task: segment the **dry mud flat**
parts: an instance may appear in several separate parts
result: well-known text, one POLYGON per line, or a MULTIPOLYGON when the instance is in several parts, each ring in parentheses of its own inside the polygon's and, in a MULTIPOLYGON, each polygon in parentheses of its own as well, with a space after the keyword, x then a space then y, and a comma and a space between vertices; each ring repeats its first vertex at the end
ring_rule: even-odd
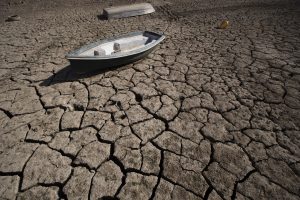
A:
POLYGON ((73 2, 39 1, 35 3, 28 1, 3 1, 1 5, 0 56, 0 199, 108 199, 112 197, 122 199, 299 199, 300 191, 300 66, 300 9, 298 1, 267 1, 263 3, 252 1, 247 2, 223 1, 212 3, 208 1, 152 1, 158 11, 154 14, 140 17, 107 21, 99 20, 97 16, 102 7, 120 2, 73 2), (64 57, 68 51, 97 38, 104 38, 119 34, 143 29, 166 32, 167 38, 156 51, 143 61, 112 70, 81 76, 74 74, 64 57), (224 18, 229 19, 230 27, 224 31, 214 28, 224 18), (22 19, 17 22, 4 22, 6 17, 18 13, 22 19))

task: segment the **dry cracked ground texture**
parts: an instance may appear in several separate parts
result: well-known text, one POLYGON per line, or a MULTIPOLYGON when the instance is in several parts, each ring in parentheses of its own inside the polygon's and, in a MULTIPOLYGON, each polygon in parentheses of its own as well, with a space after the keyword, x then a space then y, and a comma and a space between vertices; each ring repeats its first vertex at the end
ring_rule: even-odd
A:
POLYGON ((98 1, 67 2, 51 1, 13 1, 1 3, 0 59, 0 199, 198 199, 300 199, 300 48, 300 6, 298 1, 267 1, 263 3, 252 1, 239 2, 229 1, 152 1, 158 12, 146 16, 108 21, 97 19, 98 15, 103 7, 123 2, 112 1, 105 3, 98 1), (142 61, 119 68, 80 76, 73 72, 64 56, 67 52, 95 39, 143 29, 158 31, 163 31, 167 37, 157 50, 142 61), (223 18, 229 19, 231 26, 224 31, 215 28, 223 18), (18 14, 22 17, 20 22, 4 22, 6 15, 18 14))

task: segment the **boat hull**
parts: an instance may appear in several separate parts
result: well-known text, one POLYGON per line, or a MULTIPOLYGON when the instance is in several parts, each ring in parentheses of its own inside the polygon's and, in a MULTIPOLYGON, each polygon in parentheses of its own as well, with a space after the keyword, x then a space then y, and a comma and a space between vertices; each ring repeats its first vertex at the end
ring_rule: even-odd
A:
POLYGON ((99 70, 107 69, 128 64, 139 60, 145 57, 150 53, 157 47, 159 43, 163 41, 165 37, 164 35, 152 32, 146 31, 141 31, 137 32, 134 32, 124 35, 104 40, 97 41, 86 45, 68 54, 66 57, 70 62, 72 68, 78 73, 83 73, 92 71, 99 70), (95 56, 95 52, 99 51, 104 49, 105 55, 98 54, 100 55, 95 56), (114 48, 117 43, 121 47, 121 51, 116 51, 114 48))
POLYGON ((80 74, 95 71, 107 69, 124 65, 135 62, 142 59, 152 52, 156 47, 156 46, 146 51, 142 52, 132 55, 110 59, 100 60, 90 59, 92 60, 84 59, 71 59, 69 60, 72 68, 75 72, 80 74))
POLYGON ((123 18, 141 15, 149 14, 155 12, 155 10, 151 4, 147 3, 141 3, 137 4, 133 4, 129 5, 121 6, 106 8, 103 10, 103 14, 107 19, 118 18, 123 18))

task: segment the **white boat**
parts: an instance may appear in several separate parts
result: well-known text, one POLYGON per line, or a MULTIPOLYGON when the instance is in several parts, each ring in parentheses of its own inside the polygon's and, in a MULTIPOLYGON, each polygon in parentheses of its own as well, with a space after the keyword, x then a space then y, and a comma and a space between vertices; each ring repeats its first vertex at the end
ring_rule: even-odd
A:
POLYGON ((141 59, 148 55, 158 44, 164 40, 165 36, 161 34, 156 33, 147 31, 141 32, 135 32, 124 35, 110 39, 97 41, 93 43, 84 46, 79 49, 69 53, 66 57, 70 62, 72 67, 79 73, 100 69, 108 68, 127 64, 141 59))
POLYGON ((117 18, 122 18, 135 16, 149 14, 155 12, 155 10, 151 4, 147 3, 137 3, 139 4, 134 4, 119 6, 112 7, 106 8, 103 11, 103 16, 108 19, 117 18))

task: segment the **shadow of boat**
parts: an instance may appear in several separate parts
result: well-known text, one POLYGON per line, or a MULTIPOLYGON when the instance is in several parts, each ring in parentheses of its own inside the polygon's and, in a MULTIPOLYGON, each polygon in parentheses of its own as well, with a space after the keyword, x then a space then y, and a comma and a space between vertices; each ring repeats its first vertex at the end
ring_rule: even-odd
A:
POLYGON ((48 86, 56 84, 65 82, 69 82, 78 80, 91 77, 94 76, 100 75, 111 71, 120 70, 128 68, 132 66, 131 64, 127 65, 118 66, 105 68, 100 68, 97 70, 93 69, 91 70, 87 70, 80 73, 79 73, 71 64, 61 69, 57 72, 46 79, 40 83, 40 86, 48 86))
POLYGON ((101 14, 97 15, 98 20, 105 21, 103 20, 108 20, 108 19, 104 14, 101 14))

